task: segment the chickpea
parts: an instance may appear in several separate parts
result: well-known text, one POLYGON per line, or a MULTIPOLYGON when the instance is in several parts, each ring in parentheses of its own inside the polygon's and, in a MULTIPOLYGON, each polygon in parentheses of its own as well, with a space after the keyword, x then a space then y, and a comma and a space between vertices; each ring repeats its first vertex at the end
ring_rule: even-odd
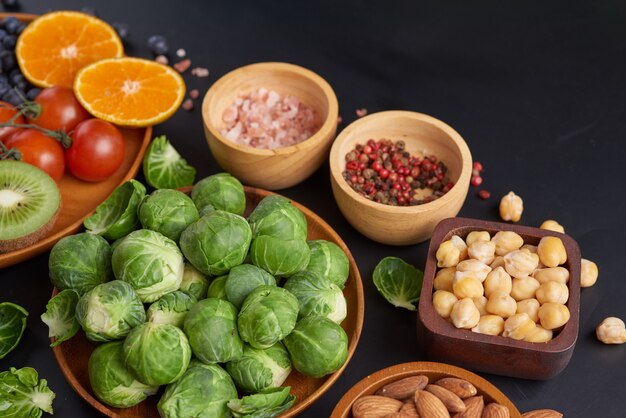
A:
POLYGON ((510 275, 505 271, 503 267, 497 267, 488 274, 483 284, 485 293, 485 296, 489 297, 493 292, 497 291, 501 291, 510 294, 512 287, 512 280, 510 275))
POLYGON ((496 243, 496 255, 503 256, 508 253, 512 251, 517 250, 524 244, 523 238, 518 234, 514 232, 510 231, 498 231, 491 240, 496 243))
POLYGON ((538 322, 539 320, 538 312, 540 305, 539 301, 534 298, 530 298, 532 299, 527 299, 519 301, 517 303, 516 313, 526 313, 534 322, 538 322))
POLYGON ((469 257, 477 260, 487 265, 494 261, 495 255, 495 243, 491 241, 477 241, 468 246, 468 253, 469 257))
POLYGON ((511 338, 517 340, 521 340, 525 338, 536 326, 535 322, 525 313, 519 313, 510 317, 505 321, 504 326, 503 336, 511 338))
POLYGON ((544 304, 539 308, 538 313, 542 327, 549 330, 553 330, 566 324, 570 317, 569 309, 564 305, 549 302, 544 304))
POLYGON ((455 235, 450 238, 451 243, 457 248, 459 249, 460 253, 460 260, 464 260, 467 259, 468 255, 468 247, 465 242, 460 236, 456 235, 455 235))
POLYGON ((540 229, 546 230, 550 230, 556 232, 565 233, 564 227, 554 220, 546 220, 541 224, 540 229))
POLYGON ((477 260, 473 259, 470 259, 459 262, 456 267, 457 271, 455 277, 464 277, 468 274, 458 274, 467 272, 474 273, 472 276, 478 279, 482 282, 485 280, 488 274, 492 270, 489 266, 477 260))
POLYGON ((540 325, 536 325, 534 329, 525 336, 524 341, 536 343, 541 343, 550 341, 553 337, 553 330, 548 330, 544 328, 540 325))
POLYGON ((478 296, 480 297, 476 297, 472 298, 473 301, 481 316, 489 314, 486 310, 486 306, 488 299, 484 296, 478 296))
POLYGON ((453 267, 457 265, 460 260, 461 252, 450 240, 442 242, 436 252, 437 264, 438 267, 453 267))
POLYGON ((441 317, 445 319, 449 318, 452 310, 453 305, 459 300, 454 294, 444 290, 437 290, 433 295, 433 306, 435 310, 441 317))
POLYGON ((497 315, 485 315, 480 317, 478 324, 473 328, 472 327, 472 332, 489 335, 499 335, 503 332, 504 328, 504 319, 497 315))
POLYGON ((452 283, 456 272, 456 267, 448 267, 442 269, 438 271, 434 279, 433 284, 435 290, 445 290, 451 292, 453 291, 452 283))
POLYGON ((607 317, 600 323, 596 329, 596 334, 598 339, 605 344, 621 344, 626 343, 626 327, 624 321, 616 317, 607 317))
POLYGON ((565 304, 569 297, 569 290, 566 284, 550 281, 542 284, 536 291, 535 298, 542 304, 549 302, 560 304, 565 304))
POLYGON ((522 216, 523 208, 523 201, 521 197, 517 196, 514 192, 511 191, 501 199, 499 207, 500 217, 505 221, 518 222, 522 216))
POLYGON ((538 282, 542 284, 551 281, 566 284, 569 280, 570 273, 566 268, 562 267, 554 267, 550 268, 546 268, 537 270, 532 275, 538 282))
POLYGON ((489 268, 495 269, 498 267, 503 267, 505 266, 504 257, 502 256, 497 256, 493 259, 495 260, 489 265, 491 267, 489 268))
POLYGON ((474 243, 480 241, 490 241, 491 239, 490 235, 488 231, 471 231, 466 238, 466 243, 468 247, 472 245, 474 243))
POLYGON ((503 318, 507 318, 515 314, 517 306, 515 300, 507 293, 501 291, 497 291, 492 293, 488 299, 486 307, 487 312, 491 314, 497 315, 503 318))
POLYGON ((482 283, 477 279, 473 277, 467 277, 460 280, 455 280, 453 283, 453 292, 458 299, 479 297, 483 295, 484 291, 482 283))
POLYGON ((509 254, 504 255, 505 269, 511 276, 520 279, 526 278, 532 273, 533 273, 537 266, 539 261, 539 257, 527 250, 516 250, 508 253, 509 254))
POLYGON ((480 319, 480 314, 471 298, 464 298, 454 304, 450 315, 453 325, 457 328, 471 329, 477 325, 480 319))
POLYGON ((520 301, 526 299, 534 298, 536 290, 540 287, 540 283, 535 279, 531 277, 528 277, 523 279, 513 279, 512 284, 511 296, 517 301, 520 301))
POLYGON ((592 286, 596 283, 598 276, 598 269, 597 264, 589 260, 583 258, 581 261, 581 287, 588 287, 592 286))
POLYGON ((541 261, 546 267, 556 267, 566 262, 567 260, 567 254, 564 246, 560 238, 551 236, 545 236, 540 241, 538 247, 538 254, 541 261))
POLYGON ((534 254, 537 254, 537 251, 538 247, 534 245, 528 244, 524 244, 520 249, 524 250, 528 250, 530 252, 534 254))

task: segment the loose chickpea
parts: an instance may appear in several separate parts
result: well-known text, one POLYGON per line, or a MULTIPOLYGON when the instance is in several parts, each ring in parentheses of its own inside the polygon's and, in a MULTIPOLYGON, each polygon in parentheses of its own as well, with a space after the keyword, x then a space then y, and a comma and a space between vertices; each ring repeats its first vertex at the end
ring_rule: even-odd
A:
POLYGON ((539 308, 538 313, 539 319, 542 327, 549 330, 553 330, 566 324, 570 317, 569 309, 564 305, 549 302, 544 304, 539 308))
POLYGON ((553 330, 548 330, 544 328, 540 325, 536 325, 534 329, 525 336, 524 341, 536 343, 543 343, 552 340, 553 336, 553 330))
POLYGON ((486 306, 488 299, 484 296, 478 296, 480 297, 476 297, 472 298, 473 301, 481 316, 489 314, 486 310, 486 306))
POLYGON ((534 298, 530 298, 532 299, 528 299, 522 300, 517 302, 517 306, 516 313, 526 313, 534 322, 538 322, 539 320, 538 312, 540 305, 539 301, 534 298))
POLYGON ((626 343, 626 327, 624 321, 616 317, 607 317, 600 323, 596 329, 596 334, 598 339, 605 344, 621 344, 626 343))
POLYGON ((550 230, 556 232, 565 233, 564 227, 554 220, 546 220, 540 225, 540 229, 546 230, 550 230))
POLYGON ((466 277, 460 280, 455 280, 453 283, 453 292, 457 298, 461 299, 466 298, 472 298, 482 296, 484 293, 483 285, 479 280, 473 277, 466 277))
POLYGON ((518 222, 522 216, 523 210, 523 201, 521 197, 517 196, 514 192, 511 191, 501 199, 499 207, 500 217, 505 221, 518 222))
POLYGON ((468 253, 469 257, 477 260, 487 265, 494 261, 495 255, 495 243, 491 241, 477 241, 468 246, 468 253))
POLYGON ((511 276, 520 279, 526 278, 532 273, 533 273, 537 266, 539 261, 539 257, 527 250, 515 250, 504 255, 505 269, 511 276))
POLYGON ((524 250, 524 249, 534 254, 537 254, 537 251, 538 247, 534 245, 528 244, 524 244, 520 249, 524 250))
POLYGON ((437 264, 438 267, 453 267, 457 265, 460 260, 461 252, 450 240, 445 240, 447 241, 442 242, 436 252, 437 264))
POLYGON ((488 274, 483 284, 485 293, 485 296, 489 297, 493 293, 497 291, 501 291, 510 294, 512 287, 512 280, 510 275, 505 271, 503 267, 497 267, 488 274))
POLYGON ((508 253, 512 251, 520 249, 524 242, 523 238, 518 234, 512 231, 498 231, 491 240, 496 243, 496 249, 495 251, 496 255, 503 256, 508 253))
POLYGON ((488 274, 492 270, 489 266, 477 260, 473 259, 470 259, 459 262, 456 267, 457 271, 455 277, 466 277, 468 274, 458 274, 461 273, 465 273, 470 272, 472 276, 480 280, 481 282, 485 280, 488 274))
POLYGON ((442 269, 438 271, 434 279, 433 284, 435 290, 445 290, 451 292, 453 291, 452 283, 455 275, 456 269, 455 267, 448 267, 442 269))
POLYGON ((472 327, 472 332, 489 335, 499 335, 503 332, 504 328, 504 319, 497 315, 485 315, 480 317, 478 324, 473 328, 472 327))
POLYGON ((546 268, 537 270, 532 275, 538 282, 542 284, 551 281, 566 284, 569 280, 570 275, 569 270, 563 267, 554 267, 550 268, 546 268))
POLYGON ((598 276, 598 269, 597 264, 589 260, 583 258, 581 261, 581 284, 580 282, 581 287, 588 287, 592 286, 596 283, 598 276))
POLYGON ((542 304, 549 302, 560 304, 564 305, 567 301, 569 297, 569 290, 566 284, 550 281, 542 284, 536 291, 535 298, 542 304))
POLYGON ((477 325, 480 319, 480 313, 470 298, 464 298, 454 304, 450 315, 453 325, 457 328, 471 329, 477 325))
POLYGON ((546 267, 556 267, 566 262, 567 260, 567 254, 564 246, 560 238, 551 236, 546 236, 541 239, 538 246, 538 254, 541 261, 546 267))
POLYGON ((498 267, 504 267, 505 264, 503 256, 497 256, 493 259, 495 260, 489 265, 492 269, 496 269, 498 267))
POLYGON ((490 241, 491 237, 488 231, 472 231, 467 235, 466 239, 466 243, 468 247, 472 245, 474 243, 480 241, 490 241))
POLYGON ((515 314, 517 306, 515 300, 507 293, 501 291, 497 291, 492 293, 488 299, 486 307, 487 312, 491 314, 497 315, 503 318, 507 318, 515 314))
POLYGON ((536 326, 535 322, 525 313, 519 313, 510 317, 505 321, 504 326, 503 336, 511 338, 517 340, 521 340, 525 338, 536 326))
POLYGON ((455 235, 450 238, 451 243, 457 248, 458 248, 460 252, 459 259, 463 260, 467 259, 468 255, 468 247, 465 242, 460 236, 456 235, 455 235))
POLYGON ((526 299, 534 298, 536 290, 540 287, 540 283, 535 279, 531 277, 526 277, 528 278, 520 279, 516 278, 512 280, 512 286, 511 295, 515 301, 520 301, 526 299))
POLYGON ((437 290, 433 295, 433 306, 435 310, 441 317, 445 319, 449 318, 452 310, 453 305, 459 300, 454 294, 444 290, 437 290))

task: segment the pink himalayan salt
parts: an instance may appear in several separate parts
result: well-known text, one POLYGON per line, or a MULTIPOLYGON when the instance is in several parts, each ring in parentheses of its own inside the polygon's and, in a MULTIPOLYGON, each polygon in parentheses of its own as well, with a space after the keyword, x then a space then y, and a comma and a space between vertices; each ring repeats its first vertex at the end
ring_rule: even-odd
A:
POLYGON ((240 94, 233 104, 224 111, 222 119, 226 126, 220 131, 226 138, 236 143, 262 149, 273 149, 295 145, 307 139, 320 129, 321 124, 314 109, 302 103, 295 96, 284 96, 274 91, 262 87, 249 93, 240 94))

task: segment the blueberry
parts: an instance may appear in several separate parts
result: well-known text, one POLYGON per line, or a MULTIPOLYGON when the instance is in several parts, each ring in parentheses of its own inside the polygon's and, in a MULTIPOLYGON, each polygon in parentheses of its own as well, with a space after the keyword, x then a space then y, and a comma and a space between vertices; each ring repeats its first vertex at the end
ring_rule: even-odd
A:
POLYGON ((27 24, 21 23, 18 27, 15 33, 16 36, 19 36, 23 31, 26 28, 27 24))
POLYGON ((153 54, 158 55, 164 55, 168 53, 168 47, 166 38, 160 35, 154 35, 149 37, 147 43, 148 48, 153 54))
POLYGON ((83 7, 81 10, 81 12, 92 16, 97 17, 97 13, 95 9, 90 7, 83 7))
POLYGON ((6 49, 10 49, 11 50, 15 49, 16 41, 17 39, 15 35, 8 35, 3 38, 2 39, 2 44, 6 49))
POLYGON ((114 22, 116 23, 112 23, 112 26, 115 30, 122 41, 124 42, 128 41, 129 37, 129 28, 128 24, 121 22, 114 22))
POLYGON ((0 84, 0 98, 7 92, 10 90, 12 90, 10 86, 7 84, 0 84))
POLYGON ((1 40, 6 36, 9 34, 5 31, 6 30, 0 28, 0 40, 1 40))
POLYGON ((16 68, 8 72, 8 78, 9 80, 14 77, 18 74, 22 74, 19 68, 16 68))
POLYGON ((13 16, 10 16, 5 18, 0 22, 7 32, 11 34, 16 34, 18 30, 18 28, 22 25, 18 19, 13 16))
POLYGON ((5 92, 2 96, 2 100, 11 104, 14 106, 17 106, 24 102, 23 101, 23 100, 19 93, 14 89, 9 89, 9 90, 5 92))
POLYGON ((2 67, 2 71, 6 73, 7 72, 12 70, 16 68, 16 58, 14 53, 9 51, 4 51, 0 52, 0 62, 2 67))
POLYGON ((31 101, 33 101, 38 95, 41 91, 42 89, 40 88, 34 87, 29 90, 28 90, 26 94, 26 98, 31 101))
POLYGON ((13 73, 13 74, 10 78, 10 82, 14 85, 18 84, 22 82, 26 81, 24 76, 20 73, 19 72, 17 73, 13 73))
POLYGON ((4 84, 8 85, 8 76, 5 74, 0 73, 0 85, 4 85, 4 84))

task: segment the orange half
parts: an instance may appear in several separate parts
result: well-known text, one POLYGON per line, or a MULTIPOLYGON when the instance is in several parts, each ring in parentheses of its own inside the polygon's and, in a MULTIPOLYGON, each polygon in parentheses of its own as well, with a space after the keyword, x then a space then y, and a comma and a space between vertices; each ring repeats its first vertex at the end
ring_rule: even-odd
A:
POLYGON ((60 11, 42 15, 31 22, 24 30, 18 39, 16 47, 16 57, 23 74, 31 83, 40 87, 48 87, 56 85, 72 87, 76 73, 85 66, 101 59, 123 56, 123 44, 114 29, 104 21, 83 13, 71 11, 60 11))

